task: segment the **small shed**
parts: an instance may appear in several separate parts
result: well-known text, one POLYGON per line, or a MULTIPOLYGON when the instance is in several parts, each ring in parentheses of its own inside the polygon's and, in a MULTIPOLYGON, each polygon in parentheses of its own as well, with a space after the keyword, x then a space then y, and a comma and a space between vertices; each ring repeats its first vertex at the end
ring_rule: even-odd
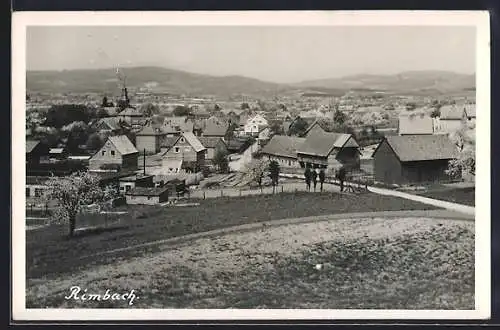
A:
POLYGON ((163 187, 136 187, 132 189, 125 193, 126 200, 127 204, 131 204, 154 205, 159 204, 168 201, 169 192, 168 187, 163 187))

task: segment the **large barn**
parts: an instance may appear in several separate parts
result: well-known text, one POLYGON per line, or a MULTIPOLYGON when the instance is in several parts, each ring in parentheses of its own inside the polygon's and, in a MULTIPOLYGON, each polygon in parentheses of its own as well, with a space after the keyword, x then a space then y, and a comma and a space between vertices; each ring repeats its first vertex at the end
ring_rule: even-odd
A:
POLYGON ((406 136, 388 136, 384 138, 375 150, 373 154, 374 164, 374 177, 375 181, 391 184, 408 184, 447 181, 451 179, 445 172, 448 166, 448 162, 458 156, 458 151, 456 146, 444 135, 408 135, 406 136))

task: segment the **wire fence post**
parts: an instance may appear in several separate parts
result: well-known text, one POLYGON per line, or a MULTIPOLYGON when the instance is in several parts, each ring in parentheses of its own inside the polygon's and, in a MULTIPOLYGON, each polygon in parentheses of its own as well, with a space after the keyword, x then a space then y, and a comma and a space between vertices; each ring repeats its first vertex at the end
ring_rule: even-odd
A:
POLYGON ((240 188, 239 191, 239 197, 241 197, 242 193, 240 188))
POLYGON ((221 188, 220 195, 222 198, 223 196, 223 190, 221 188))
POLYGON ((206 197, 206 193, 207 192, 203 191, 203 198, 205 201, 206 197))
POLYGON ((284 186, 282 184, 281 189, 282 194, 284 191, 284 186))

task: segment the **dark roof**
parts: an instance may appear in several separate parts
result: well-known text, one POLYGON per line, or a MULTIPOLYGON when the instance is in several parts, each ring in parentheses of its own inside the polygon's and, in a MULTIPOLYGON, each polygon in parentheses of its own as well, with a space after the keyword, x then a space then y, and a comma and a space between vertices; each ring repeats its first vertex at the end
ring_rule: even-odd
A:
POLYGON ((175 136, 171 137, 165 137, 163 140, 162 138, 161 147, 166 148, 164 147, 169 148, 173 146, 179 138, 179 136, 175 136))
POLYGON ((220 141, 224 142, 223 141, 221 137, 198 137, 198 138, 202 145, 206 148, 215 148, 220 141))
POLYGON ((289 136, 275 135, 271 139, 264 147, 261 152, 264 154, 293 158, 297 158, 297 151, 305 141, 307 139, 303 138, 289 136))
POLYGON ((315 126, 319 126, 321 129, 322 130, 324 131, 323 127, 322 127, 318 121, 319 120, 315 120, 306 130, 304 134, 307 135, 315 126))
POLYGON ((26 153, 31 153, 36 147, 40 142, 41 141, 35 140, 26 140, 26 153))
POLYGON ((246 148, 250 146, 250 141, 246 139, 242 139, 234 138, 232 139, 230 139, 227 144, 227 149, 232 152, 241 152, 245 150, 246 150, 246 148))
POLYGON ((321 156, 325 157, 329 155, 331 151, 335 148, 342 148, 344 145, 352 136, 351 134, 340 133, 322 132, 315 132, 312 134, 308 135, 306 139, 303 144, 299 148, 298 153, 321 156))
POLYGON ((126 195, 139 196, 158 196, 167 191, 168 191, 168 187, 135 187, 127 192, 126 191, 126 195))
POLYGON ((26 176, 26 184, 29 185, 38 185, 45 184, 49 179, 49 177, 35 176, 26 176))
MULTIPOLYGON (((409 135, 405 136, 387 136, 385 139, 401 162, 432 160, 442 160, 453 159, 458 156, 458 149, 446 135, 409 135)), ((373 154, 374 157, 379 147, 377 147, 373 154)), ((379 146, 384 142, 383 140, 379 146)))
POLYGON ((220 137, 224 136, 227 132, 229 126, 228 123, 222 121, 220 122, 212 120, 207 120, 205 124, 205 126, 203 130, 203 136, 220 136, 220 137))

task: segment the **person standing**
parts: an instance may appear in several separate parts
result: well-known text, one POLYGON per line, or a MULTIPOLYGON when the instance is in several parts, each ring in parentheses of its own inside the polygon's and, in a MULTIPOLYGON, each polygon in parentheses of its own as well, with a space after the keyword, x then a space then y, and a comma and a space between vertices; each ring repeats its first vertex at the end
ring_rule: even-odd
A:
POLYGON ((311 172, 309 168, 310 167, 306 167, 304 174, 306 185, 307 192, 308 191, 310 191, 311 176, 311 172))
POLYGON ((319 176, 320 186, 320 190, 322 193, 323 189, 323 184, 325 180, 325 173, 324 169, 321 169, 318 176, 319 176))
POLYGON ((315 192, 316 190, 317 183, 317 179, 318 173, 317 175, 316 169, 313 169, 311 173, 312 175, 312 179, 314 190, 315 192))
POLYGON ((339 170, 338 173, 338 178, 340 182, 340 190, 342 193, 344 186, 344 182, 346 174, 346 171, 343 165, 339 170))

